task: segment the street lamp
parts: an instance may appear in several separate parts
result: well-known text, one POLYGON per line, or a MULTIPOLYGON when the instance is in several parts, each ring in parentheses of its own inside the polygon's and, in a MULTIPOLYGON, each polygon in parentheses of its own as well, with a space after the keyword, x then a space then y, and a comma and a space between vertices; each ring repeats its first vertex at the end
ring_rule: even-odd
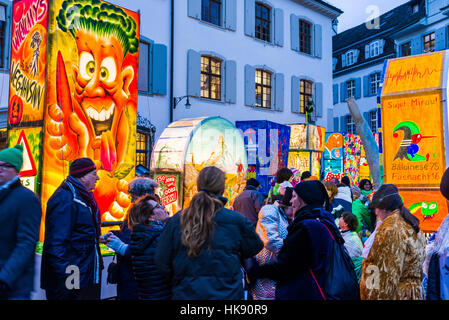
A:
POLYGON ((192 106, 191 105, 189 101, 189 97, 187 94, 186 96, 178 97, 174 97, 173 100, 173 109, 175 109, 177 104, 185 98, 186 98, 186 102, 185 106, 187 110, 188 109, 192 106))

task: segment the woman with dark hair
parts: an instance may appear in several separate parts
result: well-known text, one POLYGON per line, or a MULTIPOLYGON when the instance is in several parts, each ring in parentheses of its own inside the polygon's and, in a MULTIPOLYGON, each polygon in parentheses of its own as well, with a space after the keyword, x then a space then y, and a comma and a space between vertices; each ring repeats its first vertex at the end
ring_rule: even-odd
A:
MULTIPOLYGON (((268 196, 268 198, 279 195, 279 191, 280 185, 284 182, 289 182, 293 175, 293 171, 288 168, 280 168, 276 173, 276 178, 274 186, 270 189, 268 196)), ((291 186, 291 183, 288 184, 291 186)))
POLYGON ((255 256, 263 247, 263 243, 258 236, 251 222, 240 213, 224 208, 227 199, 222 197, 225 187, 225 173, 216 167, 210 166, 201 170, 197 179, 197 187, 199 191, 194 195, 188 207, 178 213, 171 218, 163 232, 156 253, 156 262, 159 268, 172 282, 172 298, 176 300, 184 300, 188 299, 201 300, 211 299, 242 300, 244 296, 241 265, 241 260, 255 256))
MULTIPOLYGON (((137 285, 134 276, 132 266, 131 251, 129 247, 131 232, 128 226, 128 220, 129 210, 120 229, 121 230, 108 232, 104 237, 107 246, 115 251, 117 258, 118 277, 117 282, 117 300, 138 300, 138 294, 137 285)), ((131 197, 131 203, 133 203, 141 196, 149 194, 154 194, 155 190, 159 185, 155 181, 148 177, 135 177, 128 185, 128 192, 131 197)))
POLYGON ((132 263, 134 275, 138 289, 138 295, 140 300, 168 300, 171 296, 170 282, 156 267, 154 257, 158 241, 169 215, 159 203, 158 198, 152 194, 148 194, 138 199, 130 210, 128 218, 128 223, 131 230, 131 236, 130 249, 132 256, 132 263))
MULTIPOLYGON (((283 196, 274 196, 279 198, 272 203, 274 204, 268 204, 262 207, 259 213, 259 217, 256 227, 256 231, 264 244, 264 248, 257 254, 255 258, 258 264, 262 265, 274 260, 282 247, 287 234, 287 228, 289 224, 289 219, 287 212, 291 208, 290 201, 292 197, 293 188, 286 188, 283 196)), ((274 300, 275 296, 275 281, 268 279, 258 279, 252 289, 253 300, 274 300)))
POLYGON ((382 222, 377 231, 367 259, 363 261, 361 281, 361 299, 366 300, 419 300, 423 298, 421 289, 422 273, 422 268, 425 257, 425 238, 419 227, 419 221, 404 205, 396 186, 389 184, 380 187, 373 197, 373 205, 376 215, 382 222))

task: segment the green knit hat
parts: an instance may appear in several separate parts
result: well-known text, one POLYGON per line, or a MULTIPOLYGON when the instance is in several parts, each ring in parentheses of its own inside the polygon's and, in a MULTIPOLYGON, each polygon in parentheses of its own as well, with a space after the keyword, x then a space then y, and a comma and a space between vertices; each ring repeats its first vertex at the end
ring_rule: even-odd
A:
POLYGON ((21 145, 17 145, 12 148, 10 148, 4 149, 0 151, 0 161, 2 161, 10 164, 14 166, 17 172, 20 172, 23 162, 23 146, 21 145))

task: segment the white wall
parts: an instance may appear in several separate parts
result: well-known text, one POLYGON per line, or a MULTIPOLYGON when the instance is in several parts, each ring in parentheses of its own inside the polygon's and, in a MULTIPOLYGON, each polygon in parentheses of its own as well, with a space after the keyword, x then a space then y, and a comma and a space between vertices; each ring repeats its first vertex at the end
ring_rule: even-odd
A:
POLYGON ((326 111, 328 106, 332 105, 332 38, 331 19, 309 9, 305 8, 290 0, 277 0, 271 2, 275 7, 283 9, 284 19, 284 47, 279 47, 257 40, 245 35, 244 30, 244 1, 237 0, 237 18, 236 31, 226 30, 192 18, 187 15, 187 1, 180 2, 175 11, 175 34, 174 96, 184 96, 187 92, 187 51, 191 49, 198 51, 212 51, 228 59, 236 61, 237 67, 237 99, 235 104, 216 102, 204 99, 190 98, 191 108, 186 110, 184 106, 185 100, 175 108, 174 121, 184 118, 206 116, 221 116, 233 122, 240 120, 259 120, 266 119, 279 123, 297 123, 305 121, 305 117, 291 113, 291 76, 306 75, 317 82, 323 82, 323 117, 318 119, 318 124, 326 126, 326 111), (284 74, 284 111, 280 112, 245 106, 244 68, 245 64, 254 65, 266 65, 277 72, 284 74), (309 18, 313 23, 322 25, 322 59, 316 58, 301 54, 291 49, 290 38, 290 13, 309 18))

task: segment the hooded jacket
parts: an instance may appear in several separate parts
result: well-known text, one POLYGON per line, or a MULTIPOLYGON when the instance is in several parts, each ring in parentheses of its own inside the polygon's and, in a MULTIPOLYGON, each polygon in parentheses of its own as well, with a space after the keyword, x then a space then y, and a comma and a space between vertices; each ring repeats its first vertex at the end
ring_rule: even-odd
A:
POLYGON ((335 218, 340 218, 343 212, 351 212, 352 214, 352 195, 351 190, 349 187, 345 186, 339 186, 338 188, 338 192, 337 194, 330 205, 330 210, 332 214, 333 214, 335 218))
POLYGON ((171 290, 169 280, 166 276, 157 269, 154 256, 159 238, 165 225, 163 222, 154 222, 149 225, 145 225, 141 224, 134 226, 131 235, 130 249, 132 256, 132 264, 135 278, 137 285, 139 297, 140 300, 168 300, 171 296, 171 290))
MULTIPOLYGON (((156 264, 160 271, 172 280, 172 299, 177 300, 210 300, 214 299, 223 300, 243 300, 243 276, 241 268, 241 260, 255 256, 263 247, 263 243, 255 231, 252 223, 245 217, 239 213, 222 207, 215 215, 214 219, 215 225, 213 238, 206 243, 197 257, 192 259, 187 256, 186 248, 181 244, 180 211, 168 221, 159 241, 155 257, 156 264)), ((226 198, 217 196, 225 203, 226 198)))

